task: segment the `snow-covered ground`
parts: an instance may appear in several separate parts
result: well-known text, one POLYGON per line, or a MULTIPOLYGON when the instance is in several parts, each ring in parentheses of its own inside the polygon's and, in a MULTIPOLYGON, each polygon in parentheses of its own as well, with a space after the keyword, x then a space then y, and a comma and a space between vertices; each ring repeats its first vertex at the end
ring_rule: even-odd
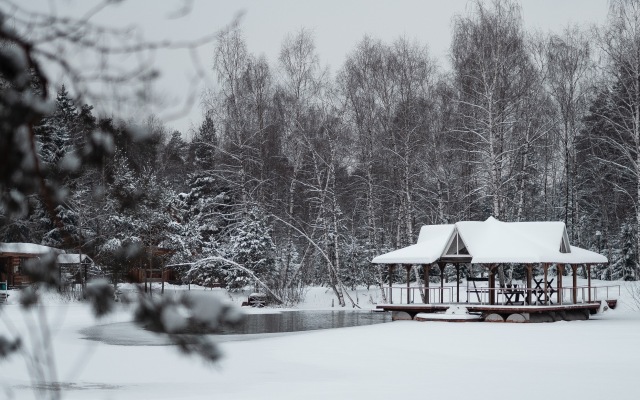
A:
MULTIPOLYGON (((520 399, 637 399, 640 388, 636 382, 640 355, 640 313, 633 310, 634 303, 629 291, 623 287, 618 309, 594 316, 591 320, 540 324, 455 323, 401 321, 370 326, 306 332, 292 335, 273 335, 253 340, 220 342, 225 358, 213 366, 206 365, 198 358, 182 356, 171 346, 155 345, 121 346, 83 339, 82 330, 100 324, 110 324, 128 321, 131 316, 123 310, 96 322, 86 306, 52 296, 42 308, 53 331, 54 355, 58 379, 64 389, 63 399, 309 399, 469 398, 482 399, 512 397, 520 399)), ((0 398, 26 399, 37 397, 22 356, 0 362, 0 398)), ((33 350, 33 324, 40 316, 40 309, 26 316, 11 296, 9 304, 0 306, 0 332, 6 334, 9 328, 22 332, 26 347, 33 350)), ((311 288, 300 308, 330 308, 333 293, 325 288, 311 288)), ((351 295, 365 308, 373 307, 369 300, 377 301, 380 292, 373 287, 369 293, 364 288, 351 295)), ((235 303, 246 299, 246 294, 230 294, 235 303)), ((230 296, 223 291, 213 290, 211 294, 230 296)), ((258 312, 280 312, 268 309, 258 312)), ((118 333, 137 335, 131 331, 118 333)))

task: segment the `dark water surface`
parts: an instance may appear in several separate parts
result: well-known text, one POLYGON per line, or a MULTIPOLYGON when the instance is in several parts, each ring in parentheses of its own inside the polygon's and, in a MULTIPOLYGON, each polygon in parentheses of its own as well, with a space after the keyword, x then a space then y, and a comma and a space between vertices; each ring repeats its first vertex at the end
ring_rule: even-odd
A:
MULTIPOLYGON (((221 332, 216 332, 219 341, 226 341, 249 340, 313 330, 360 326, 391 322, 391 313, 364 311, 328 311, 304 310, 302 311, 287 311, 268 313, 247 314, 243 323, 233 328, 228 328, 221 332)), ((84 328, 80 332, 86 339, 113 345, 136 346, 158 346, 171 345, 165 335, 159 335, 137 326, 132 322, 120 322, 110 324, 100 325, 84 328)), ((184 332, 194 334, 208 334, 206 333, 184 332)))
POLYGON ((306 310, 304 311, 288 311, 272 314, 248 314, 244 323, 239 326, 223 330, 220 334, 251 334, 274 333, 293 332, 347 327, 360 326, 391 322, 391 317, 390 313, 381 312, 359 311, 328 311, 306 310))

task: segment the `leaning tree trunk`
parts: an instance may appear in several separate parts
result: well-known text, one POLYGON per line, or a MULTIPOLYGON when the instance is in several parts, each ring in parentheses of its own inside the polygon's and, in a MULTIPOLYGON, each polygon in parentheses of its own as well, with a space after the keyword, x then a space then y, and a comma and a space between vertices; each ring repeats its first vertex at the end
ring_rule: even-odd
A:
POLYGON ((339 246, 338 223, 337 215, 339 211, 335 190, 335 174, 333 165, 331 165, 329 169, 329 173, 328 179, 330 179, 331 197, 331 218, 332 223, 331 223, 334 254, 334 275, 336 275, 335 289, 339 302, 340 306, 345 307, 345 302, 341 286, 338 286, 339 282, 339 278, 338 276, 340 269, 340 255, 339 246))

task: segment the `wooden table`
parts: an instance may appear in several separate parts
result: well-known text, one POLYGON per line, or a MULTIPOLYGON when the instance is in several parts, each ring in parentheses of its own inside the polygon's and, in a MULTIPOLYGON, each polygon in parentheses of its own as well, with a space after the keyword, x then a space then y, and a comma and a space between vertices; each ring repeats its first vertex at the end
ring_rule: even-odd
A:
POLYGON ((506 299, 505 305, 515 305, 516 303, 520 303, 520 294, 524 297, 525 291, 521 288, 519 289, 517 284, 515 285, 507 285, 507 288, 503 292, 506 299))

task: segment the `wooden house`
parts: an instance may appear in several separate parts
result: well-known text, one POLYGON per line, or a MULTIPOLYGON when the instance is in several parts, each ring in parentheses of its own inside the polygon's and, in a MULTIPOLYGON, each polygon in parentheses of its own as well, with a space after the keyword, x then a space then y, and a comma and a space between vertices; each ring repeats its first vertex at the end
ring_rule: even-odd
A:
POLYGON ((130 280, 135 283, 160 283, 169 282, 176 279, 176 273, 173 269, 165 267, 166 258, 172 255, 174 252, 173 250, 155 246, 148 246, 143 248, 144 257, 141 258, 139 266, 132 268, 128 275, 130 280))
POLYGON ((46 255, 52 253, 61 253, 61 250, 46 246, 30 243, 0 243, 0 281, 7 282, 9 287, 20 287, 28 285, 31 281, 29 276, 24 271, 25 264, 28 260, 46 255))

